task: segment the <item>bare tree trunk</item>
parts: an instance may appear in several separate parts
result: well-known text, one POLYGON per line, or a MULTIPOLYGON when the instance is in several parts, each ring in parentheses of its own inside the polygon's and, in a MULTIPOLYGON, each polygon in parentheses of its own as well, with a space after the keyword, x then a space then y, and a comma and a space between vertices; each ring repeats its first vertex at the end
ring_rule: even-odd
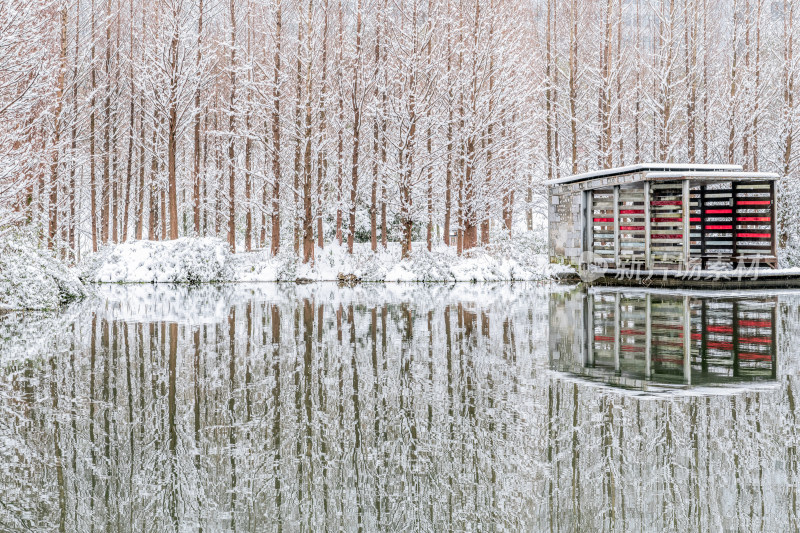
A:
POLYGON ((739 18, 738 13, 738 0, 733 0, 733 53, 730 75, 730 90, 728 112, 728 118, 729 136, 727 150, 727 161, 730 165, 734 163, 734 155, 736 136, 736 128, 735 128, 737 93, 738 43, 738 22, 739 18))
POLYGON ((378 209, 377 200, 381 169, 379 162, 379 152, 380 122, 386 118, 381 117, 377 105, 379 98, 380 87, 381 83, 378 81, 381 73, 381 52, 383 21, 385 13, 381 11, 378 15, 375 46, 375 62, 374 77, 375 89, 374 93, 376 105, 376 110, 373 122, 373 178, 371 187, 370 202, 370 235, 371 251, 377 252, 377 223, 378 209))
MULTIPOLYGON (((195 234, 200 235, 200 208, 201 150, 201 141, 200 137, 201 131, 201 92, 199 87, 195 90, 194 101, 194 125, 193 148, 193 217, 195 234)), ((198 70, 202 69, 203 34, 204 12, 204 0, 199 0, 198 5, 198 31, 196 63, 198 70)))
POLYGON ((107 0, 106 5, 106 30, 104 70, 105 82, 104 91, 105 95, 104 102, 104 113, 105 117, 103 149, 103 180, 101 188, 101 240, 104 245, 109 241, 109 227, 111 191, 110 158, 111 125, 112 121, 111 112, 111 47, 111 2, 107 0))
POLYGON ((177 10, 177 4, 173 4, 172 20, 175 21, 170 43, 170 90, 168 125, 168 198, 169 220, 169 238, 173 240, 178 238, 178 233, 177 186, 176 163, 178 119, 178 90, 179 76, 178 53, 179 39, 177 22, 180 16, 177 10))
MULTIPOLYGON (((343 241, 342 222, 342 194, 344 163, 344 100, 341 87, 338 93, 338 117, 339 127, 338 131, 337 162, 337 184, 336 217, 336 240, 340 246, 343 241)), ((344 41, 343 0, 338 0, 338 74, 339 82, 342 83, 343 78, 344 58, 343 60, 344 41)))
POLYGON ((76 167, 77 165, 75 161, 77 153, 78 97, 78 70, 79 54, 80 32, 76 29, 80 27, 80 6, 76 4, 75 23, 76 30, 75 34, 75 47, 72 77, 73 91, 73 117, 71 131, 71 156, 73 159, 70 170, 69 199, 70 207, 69 240, 69 247, 75 257, 77 253, 75 236, 77 222, 76 215, 77 211, 76 206, 76 167))
POLYGON ((229 122, 228 129, 229 133, 228 148, 229 190, 228 191, 229 195, 228 238, 228 242, 232 252, 236 252, 235 215, 235 145, 236 125, 235 121, 236 81, 237 83, 236 72, 237 67, 236 58, 236 24, 235 1, 230 0, 229 6, 230 18, 230 39, 229 43, 230 49, 230 89, 229 112, 229 122))
POLYGON ((273 180, 273 187, 271 217, 271 254, 274 256, 278 254, 280 249, 280 188, 281 168, 280 159, 281 143, 280 120, 280 101, 282 96, 280 86, 282 31, 282 5, 281 0, 275 0, 276 11, 275 18, 275 48, 273 60, 273 94, 272 127, 273 158, 272 162, 273 180))
POLYGON ((90 64, 90 85, 91 89, 90 106, 90 196, 91 206, 90 210, 92 241, 92 251, 96 252, 98 248, 96 196, 96 159, 95 161, 96 143, 96 77, 95 56, 96 42, 95 5, 94 0, 91 1, 91 41, 90 64))
POLYGON ((247 5, 247 78, 248 83, 247 88, 247 98, 245 116, 245 205, 246 226, 245 231, 245 248, 248 252, 252 250, 253 218, 252 213, 252 150, 251 119, 251 110, 253 77, 254 59, 252 53, 252 3, 248 0, 247 5))
MULTIPOLYGON (((319 129, 322 136, 327 136, 327 81, 328 59, 329 4, 328 0, 324 0, 323 10, 324 18, 322 42, 322 75, 320 87, 320 122, 319 129)), ((323 143, 318 156, 317 181, 317 212, 316 216, 317 224, 317 245, 320 249, 324 248, 323 219, 323 185, 327 177, 327 169, 328 165, 327 152, 327 144, 323 143)))
POLYGON ((124 242, 128 240, 128 229, 131 200, 133 165, 134 154, 133 153, 135 122, 136 81, 134 77, 134 64, 133 60, 134 42, 134 2, 130 1, 129 26, 129 81, 131 88, 129 107, 129 129, 125 188, 123 210, 122 237, 124 242))
POLYGON ((448 96, 447 103, 448 109, 447 132, 447 149, 446 147, 447 158, 445 176, 445 195, 444 234, 443 239, 446 246, 451 246, 450 238, 452 209, 453 156, 453 122, 454 118, 453 113, 453 85, 455 82, 452 78, 452 36, 451 5, 450 0, 447 0, 446 31, 446 73, 445 77, 448 90, 448 96))
POLYGON ((60 148, 60 139, 64 94, 65 74, 67 66, 66 52, 67 48, 67 7, 63 6, 60 13, 60 59, 56 93, 57 107, 55 113, 53 152, 51 164, 51 171, 49 209, 48 248, 52 250, 55 244, 55 239, 58 229, 58 175, 60 148))
POLYGON ((309 0, 307 5, 306 24, 306 42, 305 46, 306 58, 305 72, 306 76, 305 85, 305 100, 304 104, 305 114, 303 168, 303 263, 313 262, 314 256, 314 222, 312 206, 312 200, 314 177, 312 166, 312 93, 313 25, 313 0, 309 0))
POLYGON ((569 98, 570 118, 572 174, 578 174, 578 147, 577 124, 577 87, 578 65, 578 31, 577 0, 570 0, 570 35, 569 74, 569 98))
POLYGON ((357 193, 359 171, 360 139, 362 105, 360 91, 360 84, 362 72, 362 0, 357 0, 356 21, 356 56, 353 73, 352 99, 353 115, 353 140, 349 215, 349 222, 347 245, 348 253, 352 254, 354 246, 357 193))

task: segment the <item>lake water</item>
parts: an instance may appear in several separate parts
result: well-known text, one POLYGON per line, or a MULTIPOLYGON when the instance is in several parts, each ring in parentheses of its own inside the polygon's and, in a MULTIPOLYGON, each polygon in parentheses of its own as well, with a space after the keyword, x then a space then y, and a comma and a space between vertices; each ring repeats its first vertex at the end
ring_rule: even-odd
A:
POLYGON ((536 284, 358 286, 261 284, 187 287, 102 286, 95 297, 56 313, 8 313, 0 316, 0 531, 565 531, 796 531, 800 526, 797 504, 800 475, 797 395, 800 391, 800 293, 706 293, 593 289, 536 284))

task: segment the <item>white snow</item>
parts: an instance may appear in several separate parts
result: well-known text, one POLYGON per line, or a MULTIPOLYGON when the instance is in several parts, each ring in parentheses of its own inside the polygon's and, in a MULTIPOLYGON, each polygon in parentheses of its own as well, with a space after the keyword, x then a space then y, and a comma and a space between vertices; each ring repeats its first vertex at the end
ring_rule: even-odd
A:
POLYGON ((80 278, 87 282, 192 283, 219 281, 231 281, 233 277, 231 269, 233 258, 226 243, 218 239, 208 238, 182 238, 171 241, 138 241, 108 246, 91 256, 82 263, 80 278))
POLYGON ((574 271, 569 267, 549 264, 542 232, 531 232, 510 238, 503 238, 485 247, 479 247, 458 256, 455 247, 440 245, 428 253, 424 243, 415 243, 409 258, 402 261, 399 243, 389 243, 388 248, 372 252, 368 243, 356 243, 353 254, 347 253, 345 246, 336 244, 316 249, 313 263, 303 264, 292 250, 285 250, 274 258, 266 251, 231 254, 225 241, 209 238, 187 238, 161 242, 141 241, 109 246, 87 259, 80 270, 83 281, 104 283, 135 282, 170 282, 175 283, 240 281, 245 282, 302 281, 337 281, 340 275, 352 275, 363 281, 408 282, 448 282, 533 281, 550 279, 556 275, 574 271))
POLYGON ((21 235, 6 235, 0 239, 0 309, 17 309, 21 310, 44 309, 54 309, 65 303, 85 297, 88 291, 79 279, 76 272, 54 257, 48 250, 37 247, 34 240, 21 235))

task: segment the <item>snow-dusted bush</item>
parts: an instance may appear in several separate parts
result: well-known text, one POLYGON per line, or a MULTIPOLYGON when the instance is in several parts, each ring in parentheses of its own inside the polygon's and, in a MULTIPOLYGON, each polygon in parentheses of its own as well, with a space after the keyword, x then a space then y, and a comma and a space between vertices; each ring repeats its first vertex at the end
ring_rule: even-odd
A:
POLYGON ((13 233, 0 238, 0 309, 55 309, 61 305, 87 296, 87 291, 74 271, 51 255, 48 250, 37 247, 34 240, 13 233))
POLYGON ((128 282, 151 283, 155 282, 178 283, 197 283, 221 281, 229 281, 233 279, 233 257, 229 250, 228 244, 217 238, 182 238, 169 241, 138 241, 109 246, 87 258, 81 266, 81 279, 88 282, 128 282))
POLYGON ((94 282, 165 282, 256 281, 337 281, 341 275, 364 281, 382 282, 527 281, 549 279, 552 275, 570 268, 549 264, 543 232, 531 232, 512 237, 501 237, 490 245, 473 249, 458 257, 455 247, 437 244, 430 253, 422 242, 415 242, 410 257, 401 261, 400 244, 392 242, 372 253, 369 243, 356 243, 353 254, 348 254, 344 245, 333 244, 316 250, 313 263, 304 264, 289 246, 274 258, 267 251, 257 251, 250 253, 230 254, 227 244, 220 240, 187 238, 163 242, 142 241, 108 247, 87 259, 82 268, 82 280, 94 282))

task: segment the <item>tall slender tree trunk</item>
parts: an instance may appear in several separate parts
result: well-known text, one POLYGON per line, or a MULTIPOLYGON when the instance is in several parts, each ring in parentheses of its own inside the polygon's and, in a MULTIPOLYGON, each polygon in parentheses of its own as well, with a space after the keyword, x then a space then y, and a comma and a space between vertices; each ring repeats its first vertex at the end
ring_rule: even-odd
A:
MULTIPOLYGON (((179 228, 177 202, 177 171, 176 167, 178 122, 178 103, 179 65, 179 39, 177 22, 181 14, 173 10, 172 20, 176 22, 171 35, 170 48, 170 76, 168 130, 168 198, 169 220, 169 238, 173 240, 178 238, 179 228)), ((173 9, 177 10, 177 4, 173 4, 173 9)))
POLYGON ((111 1, 106 0, 106 29, 104 74, 105 78, 104 95, 104 117, 105 115, 103 150, 103 180, 101 188, 101 240, 104 245, 109 241, 110 218, 111 182, 110 170, 111 134, 112 117, 111 112, 111 26, 112 22, 111 9, 111 1))
POLYGON ((572 174, 578 174, 578 158, 577 111, 577 88, 578 66, 578 16, 577 12, 578 0, 570 0, 570 36, 569 41, 570 45, 569 62, 569 100, 570 118, 572 174))
MULTIPOLYGON (((341 87, 338 93, 338 120, 339 124, 338 133, 337 158, 336 225, 336 240, 340 246, 343 241, 343 237, 342 226, 343 222, 342 205, 342 190, 343 184, 344 162, 344 99, 341 87)), ((344 31, 343 8, 343 0, 338 0, 338 75, 339 83, 343 83, 343 76, 344 60, 343 56, 344 50, 344 31)))
POLYGON ((90 85, 91 89, 90 106, 90 201, 91 232, 92 236, 92 251, 96 252, 98 249, 97 221, 96 160, 96 77, 95 54, 96 46, 95 2, 92 0, 90 8, 91 12, 91 40, 90 63, 90 85))
MULTIPOLYGON (((200 235, 200 228, 201 217, 200 213, 201 203, 201 92, 199 84, 195 91, 194 100, 193 171, 192 179, 193 187, 193 219, 195 234, 200 235)), ((196 63, 198 71, 202 73, 202 56, 203 48, 204 0, 198 0, 198 33, 196 63)))
MULTIPOLYGON (((322 65, 322 75, 320 85, 320 120, 319 131, 323 137, 327 136, 327 97, 328 47, 329 17, 329 0, 324 0, 323 9, 324 22, 323 26, 321 67, 322 65)), ((327 178, 328 157, 327 152, 327 143, 323 142, 318 154, 317 185, 316 219, 317 223, 317 245, 320 249, 324 248, 323 218, 324 208, 324 194, 323 185, 327 178)))
POLYGON ((361 93, 362 57, 362 0, 357 0, 356 13, 356 55, 353 72, 352 98, 353 116, 353 138, 351 172, 351 179, 347 245, 348 253, 352 254, 354 245, 356 213, 359 171, 361 117, 362 111, 361 93))
POLYGON ((229 117, 228 130, 229 134, 227 160, 229 173, 228 196, 228 206, 229 210, 228 221, 228 242, 232 252, 236 252, 235 213, 235 179, 236 173, 235 146, 236 124, 235 119, 236 111, 235 107, 236 103, 237 78, 236 47, 236 23, 235 0, 230 0, 229 6, 230 22, 230 84, 229 117))
POLYGON ((272 165, 273 185, 271 215, 271 253, 274 257, 280 250, 280 195, 281 163, 280 159, 281 145, 280 103, 282 96, 280 84, 281 66, 282 20, 282 5, 281 0, 275 0, 275 48, 273 58, 273 104, 271 125, 272 131, 272 165))
POLYGON ((67 65, 67 9, 64 5, 60 11, 60 56, 56 95, 57 105, 55 113, 54 132, 52 151, 50 188, 49 209, 48 248, 53 249, 58 228, 58 178, 60 147, 60 139, 64 93, 65 76, 67 65))
POLYGON ((135 130, 135 122, 136 112, 135 108, 136 94, 136 81, 134 77, 134 63, 133 59, 134 47, 134 2, 130 0, 129 27, 129 82, 131 86, 130 92, 129 111, 129 129, 125 188, 123 208, 123 213, 122 236, 123 241, 128 241, 128 229, 131 200, 133 173, 133 165, 134 155, 133 151, 135 130))
POLYGON ((312 205, 313 199, 313 193, 314 175, 312 167, 312 89, 313 45, 313 0, 308 0, 306 17, 305 70, 304 132, 303 171, 303 263, 313 262, 314 256, 314 221, 312 205))

